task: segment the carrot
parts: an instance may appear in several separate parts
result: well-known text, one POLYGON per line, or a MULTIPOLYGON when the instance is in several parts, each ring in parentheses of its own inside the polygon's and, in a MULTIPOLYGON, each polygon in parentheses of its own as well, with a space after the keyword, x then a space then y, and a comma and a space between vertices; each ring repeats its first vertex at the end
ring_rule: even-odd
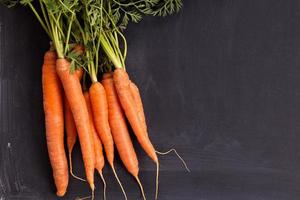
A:
POLYGON ((125 117, 120 103, 118 97, 114 84, 111 73, 106 73, 103 77, 102 83, 105 89, 107 97, 108 105, 108 112, 109 122, 112 132, 113 138, 115 143, 121 159, 127 170, 135 177, 139 184, 142 192, 143 197, 145 198, 143 188, 139 180, 138 176, 139 170, 137 156, 134 149, 128 130, 125 117))
POLYGON ((123 109, 128 120, 138 141, 144 150, 148 155, 156 164, 156 190, 155 197, 157 200, 158 194, 158 187, 159 167, 159 163, 156 152, 148 136, 147 130, 144 123, 144 125, 143 125, 139 116, 138 112, 130 87, 130 81, 129 77, 127 73, 124 69, 120 68, 116 68, 113 74, 113 78, 118 96, 123 109))
POLYGON ((108 162, 110 165, 112 169, 116 179, 118 182, 125 198, 127 200, 127 196, 122 184, 119 179, 115 169, 113 161, 114 161, 114 142, 111 133, 110 125, 108 121, 108 107, 105 90, 101 83, 96 81, 94 82, 93 82, 89 89, 89 92, 91 104, 93 115, 94 123, 98 134, 103 144, 108 162))
MULTIPOLYGON (((75 178, 82 181, 86 181, 85 180, 77 176, 73 173, 72 156, 72 151, 75 144, 77 140, 77 132, 75 123, 69 104, 65 95, 64 96, 64 109, 65 123, 65 127, 67 139, 67 143, 69 162, 70 170, 70 174, 75 178)), ((80 81, 83 75, 83 69, 81 68, 77 70, 76 69, 75 74, 80 81)), ((75 48, 77 47, 76 45, 75 48)))
MULTIPOLYGON (((147 127, 147 125, 144 112, 143 105, 139 90, 136 84, 132 81, 130 81, 130 90, 134 100, 137 111, 138 116, 147 136, 148 136, 147 127)), ((190 172, 190 170, 187 165, 183 158, 179 155, 176 149, 173 148, 165 152, 162 152, 155 150, 157 154, 162 155, 166 155, 172 152, 176 153, 175 154, 180 160, 184 166, 187 171, 190 172)), ((156 196, 156 200, 157 198, 158 193, 158 189, 157 187, 156 196)), ((158 174, 157 176, 157 183, 158 181, 158 174)))
POLYGON ((98 172, 103 182, 104 186, 104 199, 106 199, 106 183, 103 176, 102 170, 104 166, 104 160, 102 144, 99 138, 94 125, 93 118, 93 114, 91 108, 91 104, 89 94, 86 90, 86 92, 84 92, 85 101, 88 109, 89 115, 90 124, 91 130, 91 134, 93 135, 95 154, 95 168, 98 172))
POLYGON ((144 132, 147 133, 147 128, 145 116, 144 111, 143 105, 139 90, 136 84, 132 81, 130 81, 130 89, 133 99, 135 103, 138 116, 142 125, 145 130, 144 132))
POLYGON ((108 113, 106 96, 105 91, 101 83, 97 82, 95 82, 90 86, 89 91, 92 108, 94 119, 95 126, 100 138, 103 143, 107 158, 108 161, 110 165, 113 165, 114 155, 114 146, 110 128, 108 121, 108 113))
POLYGON ((64 146, 64 129, 63 104, 62 89, 61 84, 57 75, 55 67, 57 57, 55 51, 46 51, 44 58, 44 63, 42 69, 42 78, 43 96, 43 100, 45 116, 46 136, 47 142, 48 152, 53 173, 54 181, 56 186, 57 192, 57 196, 63 196, 66 192, 67 187, 68 183, 68 166, 64 146))
POLYGON ((138 114, 134 99, 131 92, 130 87, 130 81, 128 75, 126 71, 120 68, 119 68, 114 71, 113 76, 114 81, 117 93, 121 104, 127 118, 139 142, 143 148, 144 150, 155 163, 158 163, 158 159, 154 148, 152 144, 147 135, 149 134, 146 131, 146 130, 142 124, 138 114))
POLYGON ((93 192, 95 187, 94 184, 94 166, 95 162, 94 151, 94 147, 92 134, 90 134, 89 114, 87 108, 78 77, 74 73, 70 73, 70 63, 65 59, 60 58, 56 62, 56 70, 59 77, 61 81, 74 118, 74 119, 78 133, 81 148, 85 169, 87 180, 93 192))

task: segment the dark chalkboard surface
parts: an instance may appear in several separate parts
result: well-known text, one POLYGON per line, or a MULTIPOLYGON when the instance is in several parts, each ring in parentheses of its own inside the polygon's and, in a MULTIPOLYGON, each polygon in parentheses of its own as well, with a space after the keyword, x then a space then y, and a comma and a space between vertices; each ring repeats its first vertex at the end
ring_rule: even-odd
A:
MULTIPOLYGON (((127 61, 128 70, 132 78, 140 87, 146 111, 150 135, 157 149, 164 151, 173 146, 184 157, 192 172, 187 173, 177 158, 173 155, 161 157, 160 200, 298 200, 300 195, 300 23, 300 0, 279 0, 275 1, 261 0, 242 1, 236 0, 185 0, 183 9, 179 14, 166 18, 147 18, 138 25, 131 24, 126 32, 129 44, 129 53, 127 61)), ((42 56, 48 47, 47 37, 29 10, 22 8, 9 10, 0 6, 0 200, 45 200, 56 199, 54 186, 45 143, 44 117, 42 108, 41 75, 42 56)), ((153 199, 155 167, 135 142, 139 157, 142 181, 149 199, 153 199)), ((128 193, 129 199, 141 199, 137 184, 126 172, 117 158, 116 167, 128 193)), ((71 179, 65 200, 88 195, 90 191, 86 184, 71 179)), ((115 200, 122 199, 122 195, 110 169, 106 167, 104 172, 108 185, 108 199, 115 200)), ((85 176, 78 144, 74 153, 74 171, 81 176, 85 176)), ((96 199, 102 198, 102 186, 99 176, 96 176, 96 199)))

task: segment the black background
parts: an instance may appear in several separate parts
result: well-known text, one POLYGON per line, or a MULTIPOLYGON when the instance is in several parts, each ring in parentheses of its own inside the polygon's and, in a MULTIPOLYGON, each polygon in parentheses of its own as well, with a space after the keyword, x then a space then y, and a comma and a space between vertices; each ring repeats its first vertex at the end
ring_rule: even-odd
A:
MULTIPOLYGON (((300 0, 252 0, 248 1, 232 0, 185 0, 183 9, 179 14, 165 18, 146 18, 139 24, 131 24, 126 32, 129 45, 127 68, 133 80, 139 85, 145 106, 150 136, 157 149, 164 151, 173 146, 184 157, 192 172, 188 174, 174 155, 161 157, 160 200, 296 200, 300 198, 300 45, 300 0)), ((0 6, 0 110, 0 200, 41 200, 56 199, 45 141, 41 86, 41 67, 43 54, 48 48, 47 37, 29 10, 22 8, 9 10, 0 6)), ((140 175, 149 199, 153 199, 155 167, 135 142, 138 151, 140 166, 140 175)), ((139 189, 133 178, 128 175, 117 158, 117 169, 130 199, 140 199, 139 189)), ((73 199, 78 196, 89 196, 89 187, 85 184, 70 178, 68 193, 63 199, 73 199)), ((115 200, 123 198, 110 169, 106 166, 104 175, 108 183, 108 199, 115 200)), ((84 178, 84 173, 79 149, 77 144, 74 154, 74 171, 84 178)), ((97 199, 101 199, 102 187, 99 176, 96 175, 97 199)))

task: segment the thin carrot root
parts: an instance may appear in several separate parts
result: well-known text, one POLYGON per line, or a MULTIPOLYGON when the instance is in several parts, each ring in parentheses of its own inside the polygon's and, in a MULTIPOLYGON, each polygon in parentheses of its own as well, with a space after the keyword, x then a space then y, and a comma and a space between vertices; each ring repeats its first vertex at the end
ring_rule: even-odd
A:
POLYGON ((103 175, 102 171, 101 173, 99 173, 103 183, 103 199, 106 200, 106 182, 103 176, 103 175))
POLYGON ((113 165, 111 166, 112 168, 112 170, 117 181, 121 189, 124 196, 125 200, 127 200, 127 195, 124 188, 123 187, 123 186, 120 180, 119 179, 117 174, 113 165))
POLYGON ((88 196, 86 197, 81 197, 83 198, 77 197, 76 196, 75 200, 85 200, 91 198, 93 196, 88 196))
POLYGON ((136 178, 136 182, 137 181, 141 191, 143 198, 143 200, 146 200, 146 198, 143 187, 141 183, 139 178, 137 177, 139 176, 134 177, 136 178))
POLYGON ((77 176, 73 173, 72 160, 72 156, 70 152, 69 155, 69 161, 70 169, 70 173, 72 177, 81 181, 86 182, 86 180, 77 176))
POLYGON ((155 196, 155 200, 159 199, 158 198, 159 183, 159 162, 157 162, 156 165, 156 187, 155 196))
POLYGON ((160 155, 166 155, 172 152, 172 150, 181 161, 183 164, 185 168, 188 172, 191 172, 183 158, 180 156, 176 150, 177 149, 172 148, 174 149, 171 149, 166 152, 160 152, 156 150, 156 153, 160 155))
POLYGON ((94 199, 95 194, 94 196, 94 190, 92 190, 92 195, 91 200, 95 200, 94 199))

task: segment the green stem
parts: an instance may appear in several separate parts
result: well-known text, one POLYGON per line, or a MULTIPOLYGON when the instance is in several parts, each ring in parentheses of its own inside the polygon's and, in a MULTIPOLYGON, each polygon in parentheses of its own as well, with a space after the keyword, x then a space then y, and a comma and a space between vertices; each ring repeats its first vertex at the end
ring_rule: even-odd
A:
POLYGON ((69 49, 69 44, 68 46, 70 36, 71 34, 72 22, 73 24, 74 16, 75 14, 72 13, 71 19, 69 23, 68 29, 66 42, 65 43, 66 47, 64 53, 65 55, 67 53, 69 49))
POLYGON ((34 7, 30 2, 29 4, 28 4, 34 14, 40 23, 42 27, 46 32, 51 39, 52 39, 52 37, 50 33, 45 24, 38 13, 34 7))

